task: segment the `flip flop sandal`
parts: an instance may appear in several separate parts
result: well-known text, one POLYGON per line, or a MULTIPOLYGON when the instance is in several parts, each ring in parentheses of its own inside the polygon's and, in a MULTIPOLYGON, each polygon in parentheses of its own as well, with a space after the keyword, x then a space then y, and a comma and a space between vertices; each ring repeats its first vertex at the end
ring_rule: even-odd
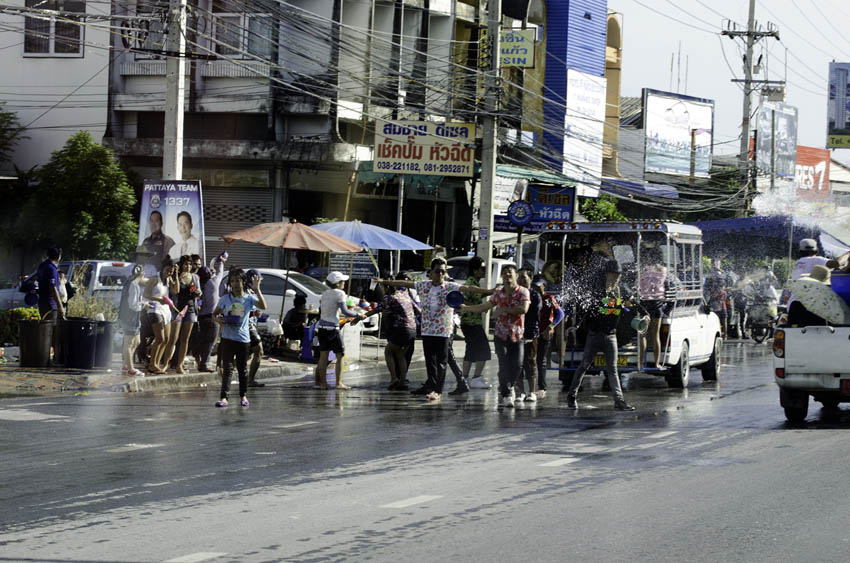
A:
POLYGON ((242 399, 240 403, 242 407, 249 407, 250 405, 249 401, 246 399, 242 399))
POLYGON ((227 400, 220 400, 215 403, 215 406, 220 408, 224 408, 228 406, 228 404, 227 400))

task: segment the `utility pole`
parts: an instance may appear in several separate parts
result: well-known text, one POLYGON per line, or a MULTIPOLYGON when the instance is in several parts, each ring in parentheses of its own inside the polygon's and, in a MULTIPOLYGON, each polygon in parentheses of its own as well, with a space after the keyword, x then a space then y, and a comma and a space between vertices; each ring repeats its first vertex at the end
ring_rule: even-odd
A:
MULTIPOLYGON (((483 129, 480 188, 479 223, 479 238, 477 244, 477 255, 482 258, 485 264, 485 275, 482 287, 493 287, 497 280, 491 280, 491 266, 493 255, 492 239, 494 226, 493 195, 496 172, 498 126, 496 117, 500 96, 499 74, 500 70, 499 42, 502 6, 501 0, 489 0, 487 6, 488 26, 487 24, 489 46, 480 45, 480 48, 490 48, 490 66, 485 76, 483 129)), ((484 327, 488 326, 485 316, 484 327)), ((484 3, 479 0, 479 7, 484 3)))
POLYGON ((183 136, 186 58, 185 54, 186 40, 186 22, 187 0, 170 0, 169 6, 168 46, 171 53, 166 60, 166 89, 163 148, 163 178, 169 180, 182 180, 183 148, 183 136))
POLYGON ((755 0, 749 0, 749 9, 747 27, 747 31, 738 31, 732 22, 727 22, 727 29, 722 31, 722 35, 730 37, 734 39, 740 37, 745 39, 746 47, 744 63, 744 80, 733 79, 732 82, 744 82, 744 93, 742 113, 741 138, 739 154, 739 166, 741 182, 744 187, 744 207, 739 211, 738 216, 746 216, 749 206, 750 191, 749 178, 749 140, 751 105, 751 94, 753 90, 753 84, 766 84, 780 82, 784 85, 784 81, 753 80, 753 49, 755 42, 764 37, 774 37, 779 41, 779 32, 769 23, 767 31, 757 30, 757 23, 755 19, 755 0))

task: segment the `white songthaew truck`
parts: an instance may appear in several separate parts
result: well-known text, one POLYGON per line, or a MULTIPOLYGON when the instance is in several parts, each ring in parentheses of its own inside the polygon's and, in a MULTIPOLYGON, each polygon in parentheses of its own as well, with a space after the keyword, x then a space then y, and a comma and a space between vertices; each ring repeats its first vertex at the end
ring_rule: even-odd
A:
POLYGON ((776 331, 773 344, 775 380, 780 390, 780 403, 788 420, 795 422, 803 421, 807 415, 810 396, 827 408, 833 408, 842 402, 850 402, 850 326, 807 326, 797 328, 783 327, 776 331))

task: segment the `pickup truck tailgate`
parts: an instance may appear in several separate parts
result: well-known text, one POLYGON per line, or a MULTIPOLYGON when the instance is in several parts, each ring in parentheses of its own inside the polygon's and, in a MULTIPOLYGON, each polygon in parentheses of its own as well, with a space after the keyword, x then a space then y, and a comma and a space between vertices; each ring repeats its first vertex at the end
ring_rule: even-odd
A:
POLYGON ((787 373, 850 373, 850 327, 811 326, 803 328, 785 328, 785 369, 787 373))

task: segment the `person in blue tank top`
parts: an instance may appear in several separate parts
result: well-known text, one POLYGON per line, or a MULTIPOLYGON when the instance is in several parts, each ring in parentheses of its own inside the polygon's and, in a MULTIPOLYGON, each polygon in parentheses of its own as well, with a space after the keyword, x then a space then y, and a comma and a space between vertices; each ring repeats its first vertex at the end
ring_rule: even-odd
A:
POLYGON ((222 369, 222 382, 219 401, 214 404, 218 407, 227 407, 232 370, 234 358, 238 374, 240 401, 241 406, 248 407, 247 390, 248 385, 247 370, 247 358, 249 354, 250 342, 249 318, 252 309, 264 309, 267 305, 260 289, 260 279, 254 279, 254 295, 246 292, 246 274, 240 268, 229 271, 228 279, 231 290, 220 298, 213 315, 222 328, 219 347, 222 369))

